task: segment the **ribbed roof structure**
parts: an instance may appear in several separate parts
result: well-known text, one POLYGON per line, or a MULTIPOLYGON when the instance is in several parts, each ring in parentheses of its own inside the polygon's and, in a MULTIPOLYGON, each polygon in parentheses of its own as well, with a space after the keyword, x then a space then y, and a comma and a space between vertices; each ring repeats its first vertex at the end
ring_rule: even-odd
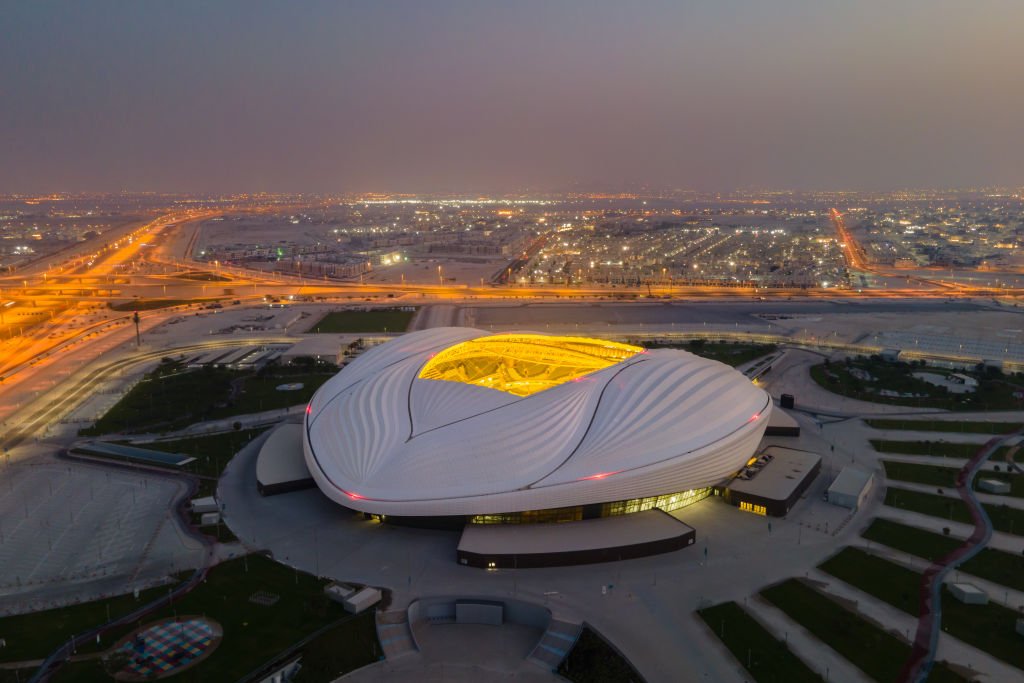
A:
POLYGON ((648 350, 596 339, 492 334, 471 328, 438 328, 405 335, 367 351, 321 387, 308 406, 303 436, 307 463, 320 488, 335 501, 359 511, 400 515, 484 514, 560 507, 657 495, 716 484, 738 470, 755 450, 766 425, 770 402, 768 395, 731 367, 678 350, 648 350))

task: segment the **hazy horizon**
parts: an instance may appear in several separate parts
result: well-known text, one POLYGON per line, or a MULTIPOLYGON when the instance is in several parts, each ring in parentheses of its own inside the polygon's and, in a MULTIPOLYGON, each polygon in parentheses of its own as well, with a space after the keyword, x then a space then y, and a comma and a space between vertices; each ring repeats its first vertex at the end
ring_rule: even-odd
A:
POLYGON ((1024 45, 1016 35, 1024 17, 1024 4, 1009 2, 861 2, 832 7, 810 2, 633 3, 444 2, 172 3, 0 3, 0 93, 0 192, 384 192, 480 194, 648 186, 711 191, 759 188, 803 190, 880 190, 1024 185, 1024 89, 1019 87, 1024 45))

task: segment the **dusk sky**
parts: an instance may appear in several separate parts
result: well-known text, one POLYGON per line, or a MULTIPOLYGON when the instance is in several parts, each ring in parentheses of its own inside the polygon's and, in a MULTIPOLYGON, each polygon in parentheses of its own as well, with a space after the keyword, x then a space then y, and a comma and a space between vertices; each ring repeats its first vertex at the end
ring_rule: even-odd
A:
POLYGON ((930 0, 825 2, 821 0, 593 2, 413 0, 409 2, 95 2, 0 2, 0 192, 51 191, 511 192, 530 189, 611 188, 640 183, 661 187, 724 191, 736 188, 871 189, 1024 184, 1024 2, 930 0))

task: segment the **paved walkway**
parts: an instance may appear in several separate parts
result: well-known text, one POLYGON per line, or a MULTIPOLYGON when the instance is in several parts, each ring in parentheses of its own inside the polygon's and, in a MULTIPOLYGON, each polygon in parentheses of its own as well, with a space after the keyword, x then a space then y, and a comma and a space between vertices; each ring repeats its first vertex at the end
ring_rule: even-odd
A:
MULTIPOLYGON (((972 583, 988 593, 990 600, 1016 610, 1024 607, 1024 591, 1017 590, 979 577, 959 569, 946 576, 945 583, 964 581, 972 583)), ((861 538, 852 544, 872 554, 909 569, 920 572, 929 564, 927 560, 905 552, 861 538)))
POLYGON ((546 683, 565 680, 526 659, 542 634, 542 630, 511 623, 496 626, 447 623, 432 624, 424 623, 416 626, 416 637, 421 649, 404 654, 352 672, 338 680, 362 683, 398 683, 412 680, 429 682, 524 681, 531 683, 546 683))
MULTIPOLYGON (((934 485, 896 480, 888 480, 889 487, 938 495, 951 500, 960 500, 960 496, 954 487, 938 487, 934 485)), ((1024 498, 1012 496, 986 493, 975 491, 975 495, 980 502, 987 505, 1004 505, 1011 508, 1024 509, 1024 498)))
MULTIPOLYGON (((937 533, 942 534, 945 527, 950 528, 951 534, 956 537, 963 538, 969 537, 973 529, 972 525, 944 519, 911 511, 903 510, 883 505, 878 511, 878 516, 886 519, 921 528, 937 533)), ((986 547, 994 548, 1017 554, 1021 553, 1024 543, 1024 537, 1009 534, 1002 532, 994 531, 986 547)))

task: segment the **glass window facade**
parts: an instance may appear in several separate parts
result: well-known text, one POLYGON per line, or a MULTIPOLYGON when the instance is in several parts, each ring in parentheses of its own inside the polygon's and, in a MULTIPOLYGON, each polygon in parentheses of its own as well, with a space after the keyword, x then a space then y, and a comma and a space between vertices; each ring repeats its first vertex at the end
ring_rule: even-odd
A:
POLYGON ((700 501, 712 494, 713 489, 709 487, 662 495, 612 502, 593 506, 595 514, 585 514, 589 506, 578 506, 540 510, 470 516, 469 522, 475 524, 507 524, 552 523, 576 521, 592 517, 604 517, 628 514, 658 508, 666 512, 677 510, 700 501))

